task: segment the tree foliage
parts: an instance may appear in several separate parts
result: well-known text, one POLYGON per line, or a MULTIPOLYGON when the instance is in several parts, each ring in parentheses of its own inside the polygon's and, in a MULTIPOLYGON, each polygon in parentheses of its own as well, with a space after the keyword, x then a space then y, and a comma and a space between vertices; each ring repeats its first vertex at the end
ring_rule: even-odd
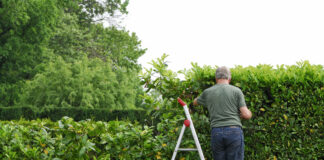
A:
POLYGON ((2 0, 0 10, 0 86, 0 91, 1 89, 0 98, 1 98, 0 105, 9 106, 14 105, 20 93, 26 79, 31 79, 36 73, 38 64, 45 62, 53 56, 52 52, 48 50, 47 43, 55 29, 56 21, 61 14, 60 10, 56 7, 56 1, 36 0, 25 1, 15 0, 2 0))
POLYGON ((127 14, 127 8, 129 1, 130 0, 72 0, 74 1, 66 0, 58 0, 58 4, 62 7, 65 13, 72 14, 77 16, 77 21, 79 25, 87 27, 94 23, 95 22, 101 22, 104 20, 108 20, 108 22, 112 21, 120 16, 120 15, 127 14))
POLYGON ((56 6, 55 1, 37 0, 26 1, 14 0, 3 0, 0 10, 0 78, 1 76, 0 82, 6 82, 13 83, 25 79, 30 79, 35 74, 34 67, 38 64, 49 58, 51 54, 46 47, 48 39, 51 37, 56 23, 56 20, 60 14, 60 12, 56 6))
POLYGON ((53 106, 62 107, 77 106, 81 106, 93 108, 100 106, 115 106, 115 97, 112 95, 116 95, 116 87, 118 83, 116 78, 116 74, 113 73, 109 65, 97 60, 89 60, 86 58, 80 61, 76 61, 73 63, 66 63, 63 59, 59 58, 57 60, 49 63, 44 72, 37 74, 32 80, 27 82, 26 88, 23 92, 21 103, 23 104, 31 104, 38 107, 53 106))
POLYGON ((131 108, 140 103, 139 99, 134 100, 141 92, 138 75, 140 67, 136 60, 145 53, 145 49, 141 49, 140 42, 135 34, 115 27, 105 27, 97 20, 103 17, 113 18, 117 15, 127 14, 128 0, 77 0, 73 1, 67 0, 32 0, 28 1, 10 0, 2 0, 0 10, 0 89, 1 105, 8 106, 23 104, 35 105, 39 107, 56 105, 61 106, 106 107, 111 106, 115 108, 131 108))

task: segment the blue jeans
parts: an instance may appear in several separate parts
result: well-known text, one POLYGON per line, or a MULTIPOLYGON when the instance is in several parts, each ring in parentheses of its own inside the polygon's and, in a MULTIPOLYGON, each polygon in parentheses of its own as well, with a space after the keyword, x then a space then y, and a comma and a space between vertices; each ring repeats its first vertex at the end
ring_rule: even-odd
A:
POLYGON ((238 126, 228 126, 226 127, 221 127, 213 128, 211 132, 211 144, 213 155, 213 159, 216 160, 243 160, 244 158, 244 138, 242 129, 238 126))

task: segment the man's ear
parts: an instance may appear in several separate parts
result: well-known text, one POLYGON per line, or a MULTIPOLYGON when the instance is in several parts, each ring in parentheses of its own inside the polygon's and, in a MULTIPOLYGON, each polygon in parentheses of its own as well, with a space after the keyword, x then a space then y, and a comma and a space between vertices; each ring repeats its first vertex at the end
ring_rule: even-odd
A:
POLYGON ((228 80, 230 84, 231 81, 231 78, 228 80))

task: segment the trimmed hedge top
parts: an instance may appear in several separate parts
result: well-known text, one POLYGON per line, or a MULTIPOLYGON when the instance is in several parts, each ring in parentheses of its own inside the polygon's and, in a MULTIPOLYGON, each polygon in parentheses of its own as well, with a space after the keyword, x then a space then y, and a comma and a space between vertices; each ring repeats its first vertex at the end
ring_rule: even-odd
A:
POLYGON ((42 119, 46 118, 55 121, 60 120, 62 117, 67 116, 72 118, 76 121, 90 119, 98 121, 126 120, 135 121, 142 123, 146 121, 146 117, 147 111, 141 109, 123 110, 113 110, 102 108, 101 109, 97 108, 93 109, 94 108, 60 107, 45 107, 40 109, 33 107, 0 107, 0 120, 17 120, 23 118, 29 120, 34 120, 39 118, 42 119), (142 117, 137 115, 143 115, 142 117))

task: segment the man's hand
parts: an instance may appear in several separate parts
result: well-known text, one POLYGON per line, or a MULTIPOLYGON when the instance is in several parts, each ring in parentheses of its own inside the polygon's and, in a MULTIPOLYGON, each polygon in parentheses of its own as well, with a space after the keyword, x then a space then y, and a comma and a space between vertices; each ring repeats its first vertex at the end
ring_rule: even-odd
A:
POLYGON ((197 97, 193 102, 194 103, 190 103, 189 106, 188 106, 191 111, 195 112, 196 110, 194 106, 197 106, 198 105, 197 101, 197 97))
POLYGON ((198 106, 198 103, 197 98, 195 98, 193 104, 194 106, 198 106))

